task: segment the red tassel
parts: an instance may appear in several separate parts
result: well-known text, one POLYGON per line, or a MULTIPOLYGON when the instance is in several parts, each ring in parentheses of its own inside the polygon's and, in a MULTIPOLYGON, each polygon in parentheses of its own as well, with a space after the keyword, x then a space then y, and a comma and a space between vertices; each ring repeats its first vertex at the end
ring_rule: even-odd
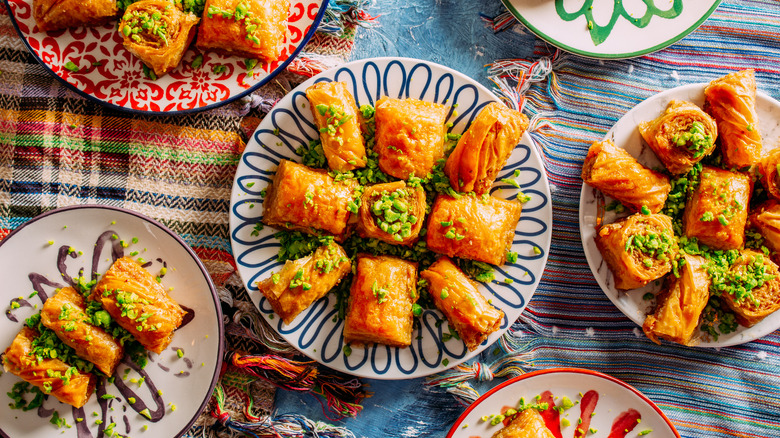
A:
POLYGON ((327 373, 321 373, 315 361, 296 361, 272 354, 262 355, 243 355, 233 352, 228 354, 226 362, 235 367, 251 375, 284 389, 302 392, 309 392, 324 397, 326 402, 323 406, 323 411, 329 419, 334 420, 327 415, 327 410, 337 415, 336 419, 347 417, 354 417, 362 410, 361 401, 369 395, 363 388, 363 384, 359 379, 335 372, 327 373))

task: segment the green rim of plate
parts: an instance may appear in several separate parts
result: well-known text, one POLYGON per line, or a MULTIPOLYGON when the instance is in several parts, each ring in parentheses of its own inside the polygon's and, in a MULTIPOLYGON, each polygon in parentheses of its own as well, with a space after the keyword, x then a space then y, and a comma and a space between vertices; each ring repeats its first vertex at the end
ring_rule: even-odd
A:
POLYGON ((676 36, 666 41, 651 47, 634 52, 622 53, 596 53, 572 47, 562 43, 542 32, 525 19, 520 12, 516 10, 509 0, 501 0, 503 4, 514 17, 541 39, 561 49, 574 54, 586 57, 598 59, 627 59, 645 55, 660 50, 673 44, 686 36, 699 27, 703 22, 707 20, 720 4, 722 0, 716 0, 708 11, 696 22, 691 26, 676 36))

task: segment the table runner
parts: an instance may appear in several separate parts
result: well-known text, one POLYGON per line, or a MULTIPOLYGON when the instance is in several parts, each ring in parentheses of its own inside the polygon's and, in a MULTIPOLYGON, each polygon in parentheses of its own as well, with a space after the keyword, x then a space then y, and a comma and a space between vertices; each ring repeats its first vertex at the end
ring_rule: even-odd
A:
MULTIPOLYGON (((216 285, 223 308, 227 351, 257 354, 270 353, 271 379, 277 384, 285 379, 275 369, 292 372, 303 369, 312 376, 312 365, 290 363, 291 349, 265 327, 240 282, 231 253, 228 226, 229 197, 236 168, 245 143, 266 112, 297 83, 331 66, 347 61, 358 27, 371 25, 373 18, 363 12, 364 0, 332 0, 318 31, 288 70, 248 97, 210 111, 177 116, 140 116, 104 108, 66 89, 33 59, 16 33, 4 5, 0 2, 0 239, 36 215, 55 208, 79 204, 103 204, 126 208, 155 218, 182 237, 200 257, 216 285)), ((315 429, 322 436, 352 436, 349 431, 297 415, 272 416, 274 387, 265 382, 245 360, 240 366, 227 363, 209 407, 185 436, 241 435, 241 429, 252 429, 259 436, 299 436, 315 429)), ((322 379, 338 379, 339 386, 352 381, 352 388, 360 388, 359 381, 320 374, 315 381, 297 383, 296 389, 322 393, 322 379)))
MULTIPOLYGON (((759 90, 780 99, 776 85, 780 74, 780 5, 770 1, 747 2, 724 2, 705 24, 681 42, 661 51, 636 59, 620 61, 598 61, 554 51, 541 42, 536 49, 542 63, 504 61, 496 64, 499 73, 530 72, 537 78, 550 63, 553 71, 542 83, 529 84, 524 112, 534 119, 532 137, 540 147, 552 189, 554 210, 553 239, 547 269, 533 300, 503 340, 501 357, 490 360, 490 354, 482 356, 483 364, 434 377, 436 383, 463 379, 464 374, 493 378, 485 369, 501 370, 508 366, 528 370, 572 365, 601 371, 630 383, 659 405, 684 437, 780 437, 780 331, 743 345, 717 349, 684 347, 665 342, 660 346, 649 341, 635 324, 624 316, 607 298, 593 278, 582 251, 578 218, 582 162, 591 143, 604 137, 607 130, 632 107, 659 91, 686 84, 707 82, 738 69, 755 68, 759 90)), ((461 388, 454 393, 470 398, 461 388)))

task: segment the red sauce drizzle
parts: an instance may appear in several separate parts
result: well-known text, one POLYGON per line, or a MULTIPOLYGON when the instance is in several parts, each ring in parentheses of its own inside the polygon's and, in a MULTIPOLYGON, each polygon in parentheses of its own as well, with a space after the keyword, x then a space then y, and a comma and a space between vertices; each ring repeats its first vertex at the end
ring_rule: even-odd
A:
POLYGON ((540 413, 544 421, 547 428, 548 428, 555 438, 562 438, 560 426, 559 412, 554 409, 555 403, 552 392, 548 390, 540 394, 540 398, 539 403, 548 403, 548 408, 540 413))
POLYGON ((583 395, 580 402, 581 414, 573 437, 578 438, 584 437, 590 426, 592 415, 591 415, 594 411, 598 402, 599 395, 595 390, 590 390, 583 395))
POLYGON ((635 428, 641 418, 641 414, 637 411, 633 409, 629 409, 623 412, 617 417, 613 423, 611 431, 608 438, 625 438, 627 434, 635 428))
MULTIPOLYGON (((504 427, 508 426, 508 425, 516 415, 517 414, 514 415, 506 416, 502 422, 502 423, 504 427)), ((514 407, 513 407, 505 405, 501 408, 500 413, 504 416, 509 409, 514 409, 514 407)))

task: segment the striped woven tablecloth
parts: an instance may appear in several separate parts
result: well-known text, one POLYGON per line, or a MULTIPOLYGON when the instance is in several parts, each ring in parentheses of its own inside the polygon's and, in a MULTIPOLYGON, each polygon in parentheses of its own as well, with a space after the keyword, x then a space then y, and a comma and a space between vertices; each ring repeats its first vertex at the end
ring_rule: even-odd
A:
MULTIPOLYGON (((346 61, 353 47, 355 35, 360 26, 368 26, 371 18, 362 12, 362 0, 332 0, 321 24, 311 41, 286 71, 251 95, 216 109, 194 114, 171 116, 143 116, 112 110, 87 100, 65 88, 33 59, 14 29, 4 4, 0 2, 0 239, 35 216, 55 208, 83 204, 101 204, 127 208, 158 220, 183 238, 200 257, 216 285, 225 317, 226 349, 246 353, 277 353, 290 353, 290 348, 265 335, 262 342, 259 316, 242 287, 231 253, 228 226, 229 197, 236 168, 247 139, 273 104, 298 83, 322 70, 346 61)), ((272 417, 274 387, 237 368, 227 365, 209 406, 186 436, 212 436, 230 434, 249 424, 262 436, 298 436, 312 429, 320 430, 323 436, 349 436, 347 432, 297 416, 272 417)))

